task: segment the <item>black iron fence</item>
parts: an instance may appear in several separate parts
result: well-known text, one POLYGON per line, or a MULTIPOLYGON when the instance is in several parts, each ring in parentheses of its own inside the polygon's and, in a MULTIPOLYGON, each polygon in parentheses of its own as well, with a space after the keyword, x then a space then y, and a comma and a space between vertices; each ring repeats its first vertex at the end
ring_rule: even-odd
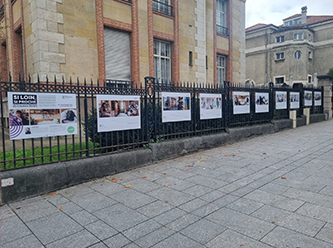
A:
MULTIPOLYGON (((6 170, 10 169, 94 156, 148 147, 150 142, 159 142, 165 140, 225 132, 225 128, 232 127, 268 123, 275 119, 289 118, 289 111, 296 109, 298 117, 302 115, 304 108, 310 108, 312 113, 323 113, 323 88, 314 88, 308 89, 301 86, 290 88, 274 88, 272 83, 269 87, 246 88, 239 85, 226 82, 222 85, 189 83, 170 84, 156 83, 156 79, 152 77, 146 77, 144 85, 132 82, 127 84, 115 83, 108 81, 102 83, 93 81, 80 83, 79 81, 66 83, 63 79, 60 83, 55 80, 35 83, 29 82, 1 82, 1 121, 2 145, 0 158, 1 170, 6 170), (15 139, 11 136, 14 126, 11 117, 13 110, 8 108, 8 101, 13 101, 10 97, 10 92, 23 93, 48 93, 50 97, 58 95, 74 94, 76 99, 77 133, 46 137, 15 139), (100 132, 100 126, 103 108, 99 99, 110 99, 116 97, 136 96, 138 100, 136 104, 138 111, 136 115, 140 127, 126 130, 112 128, 113 123, 100 132)), ((114 112, 119 112, 119 101, 106 100, 113 111, 106 117, 117 116, 114 112)), ((131 116, 129 108, 122 116, 131 116)), ((31 119, 25 128, 33 128, 31 119)), ((22 108, 22 112, 30 112, 22 108)), ((37 118, 53 118, 43 116, 37 118)), ((128 106, 135 103, 129 102, 128 106)))

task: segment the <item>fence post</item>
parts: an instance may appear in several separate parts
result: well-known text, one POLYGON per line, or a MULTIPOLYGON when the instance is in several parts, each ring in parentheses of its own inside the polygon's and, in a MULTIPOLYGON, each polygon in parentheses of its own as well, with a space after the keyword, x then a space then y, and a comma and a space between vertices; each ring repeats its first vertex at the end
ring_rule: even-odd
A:
POLYGON ((230 124, 230 105, 232 105, 232 103, 230 103, 230 95, 229 97, 230 92, 229 85, 230 87, 230 82, 226 81, 224 81, 225 97, 225 103, 223 107, 224 107, 225 111, 225 128, 229 128, 230 124))
POLYGON ((155 85, 156 79, 153 77, 145 77, 145 113, 146 129, 147 141, 149 144, 150 140, 154 140, 155 143, 156 141, 156 121, 160 121, 156 119, 156 102, 155 89, 155 85))
POLYGON ((275 100, 274 91, 274 87, 273 89, 274 84, 275 83, 271 82, 269 84, 269 106, 270 118, 272 122, 274 118, 274 107, 275 103, 274 105, 275 100))

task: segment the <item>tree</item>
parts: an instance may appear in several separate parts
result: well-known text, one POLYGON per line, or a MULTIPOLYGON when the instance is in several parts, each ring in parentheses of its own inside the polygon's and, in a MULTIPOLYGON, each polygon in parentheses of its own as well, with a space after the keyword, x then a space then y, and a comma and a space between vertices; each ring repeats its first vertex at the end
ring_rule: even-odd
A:
POLYGON ((333 76, 333 68, 330 68, 328 73, 326 74, 332 76, 333 76))

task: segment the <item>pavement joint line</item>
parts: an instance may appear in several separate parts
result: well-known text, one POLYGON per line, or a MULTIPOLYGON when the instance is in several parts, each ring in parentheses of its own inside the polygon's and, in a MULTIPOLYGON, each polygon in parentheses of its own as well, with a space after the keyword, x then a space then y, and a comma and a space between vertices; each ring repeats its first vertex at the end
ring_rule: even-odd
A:
POLYGON ((16 213, 17 212, 13 210, 13 208, 8 205, 8 206, 22 223, 26 226, 33 236, 35 236, 36 239, 44 246, 46 245, 44 244, 43 243, 35 234, 30 228, 24 220, 23 222, 23 219, 16 213))

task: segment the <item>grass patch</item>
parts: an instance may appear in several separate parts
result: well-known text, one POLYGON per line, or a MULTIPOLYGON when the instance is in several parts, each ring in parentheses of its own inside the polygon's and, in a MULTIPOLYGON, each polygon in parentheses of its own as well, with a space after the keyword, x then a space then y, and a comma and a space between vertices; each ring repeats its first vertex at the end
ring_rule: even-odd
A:
MULTIPOLYGON (((84 157, 86 156, 86 151, 79 152, 80 148, 80 142, 75 144, 67 144, 67 155, 62 153, 66 153, 66 145, 55 146, 49 147, 43 147, 43 149, 40 147, 32 149, 19 149, 15 151, 15 158, 14 156, 14 152, 10 151, 6 152, 6 161, 10 161, 11 160, 16 159, 16 167, 20 167, 47 163, 60 161, 84 157), (46 157, 37 157, 42 155, 46 157), (34 159, 31 157, 35 157, 34 159), (22 159, 24 160, 17 160, 22 159)), ((14 161, 10 162, 6 162, 6 170, 7 169, 15 168, 14 161)), ((4 170, 4 162, 3 153, 0 154, 1 166, 1 170, 4 170)), ((94 143, 89 141, 89 149, 94 149, 94 143)), ((82 143, 82 150, 86 150, 86 143, 82 143)), ((98 147, 100 145, 97 143, 95 143, 95 147, 98 147)), ((95 153, 100 153, 97 149, 95 153)), ((90 155, 94 151, 89 151, 90 155)))

